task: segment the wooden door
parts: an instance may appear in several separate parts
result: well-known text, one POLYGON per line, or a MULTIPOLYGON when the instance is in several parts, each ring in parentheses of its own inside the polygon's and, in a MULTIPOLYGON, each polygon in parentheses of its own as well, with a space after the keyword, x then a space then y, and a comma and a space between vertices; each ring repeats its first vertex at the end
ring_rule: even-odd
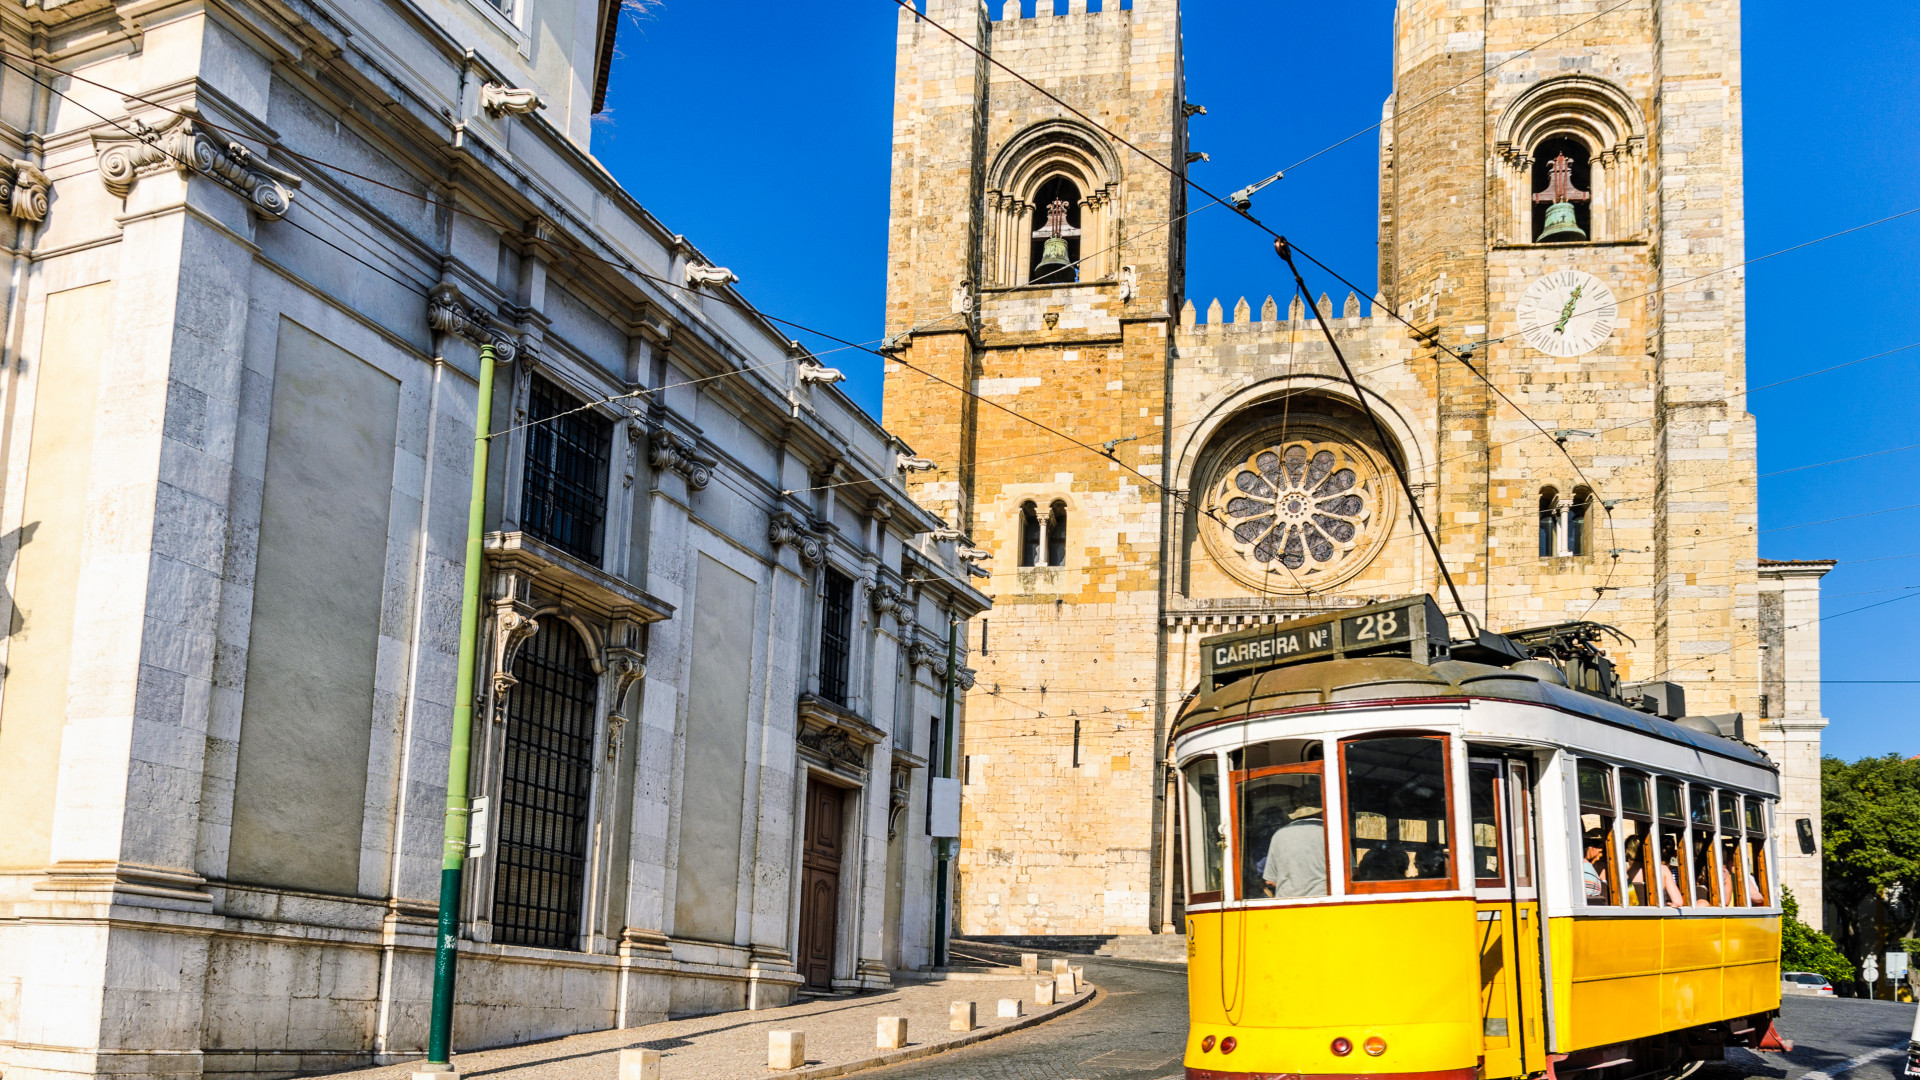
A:
POLYGON ((845 790, 809 779, 803 851, 798 965, 808 987, 830 989, 836 949, 845 800, 845 790))

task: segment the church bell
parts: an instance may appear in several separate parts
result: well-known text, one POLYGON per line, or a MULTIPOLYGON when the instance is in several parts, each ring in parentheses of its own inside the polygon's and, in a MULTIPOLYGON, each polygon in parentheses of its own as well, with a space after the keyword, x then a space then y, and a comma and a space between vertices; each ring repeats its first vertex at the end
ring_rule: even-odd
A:
POLYGON ((1035 267, 1035 277, 1039 277, 1055 269, 1062 268, 1069 265, 1067 240, 1062 237, 1050 237, 1045 239, 1041 258, 1035 267))
POLYGON ((1587 235, 1578 225, 1575 207, 1570 202, 1560 201, 1552 204, 1546 214, 1543 229, 1536 243, 1587 241, 1587 235))

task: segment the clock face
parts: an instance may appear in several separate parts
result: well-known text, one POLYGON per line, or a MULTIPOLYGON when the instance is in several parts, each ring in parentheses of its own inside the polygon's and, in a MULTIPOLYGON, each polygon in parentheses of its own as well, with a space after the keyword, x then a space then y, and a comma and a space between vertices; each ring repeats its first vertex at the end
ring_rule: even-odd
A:
POLYGON ((1527 343, 1540 352, 1562 358, 1582 355, 1595 349, 1610 337, 1618 316, 1618 303, 1606 284, 1594 276, 1578 270, 1564 270, 1547 274, 1533 282, 1525 292, 1517 311, 1521 333, 1527 343))

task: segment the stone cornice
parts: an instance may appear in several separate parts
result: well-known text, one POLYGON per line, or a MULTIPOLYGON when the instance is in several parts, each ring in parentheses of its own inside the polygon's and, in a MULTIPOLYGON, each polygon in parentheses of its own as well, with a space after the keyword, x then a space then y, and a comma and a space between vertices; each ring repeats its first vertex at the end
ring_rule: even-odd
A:
POLYGON ((264 220, 281 220, 290 211, 293 193, 303 182, 297 176, 262 161, 246 146, 202 130, 196 109, 187 105, 156 127, 136 117, 128 127, 111 126, 91 131, 101 182, 115 196, 126 199, 140 178, 163 171, 195 172, 208 176, 247 200, 254 214, 264 220))

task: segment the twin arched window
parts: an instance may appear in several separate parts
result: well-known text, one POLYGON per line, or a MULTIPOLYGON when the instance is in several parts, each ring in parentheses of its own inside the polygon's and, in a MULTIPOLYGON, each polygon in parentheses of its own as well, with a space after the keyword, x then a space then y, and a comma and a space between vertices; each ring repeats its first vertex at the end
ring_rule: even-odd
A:
POLYGON ((1553 486, 1541 490, 1538 506, 1538 553, 1540 557, 1577 556, 1591 553, 1592 516, 1595 503, 1591 491, 1584 487, 1576 488, 1571 497, 1563 497, 1553 486))
POLYGON ((1023 503, 1020 510, 1020 553, 1019 566, 1025 568, 1041 566, 1054 567, 1064 566, 1066 562, 1067 530, 1067 508, 1063 500, 1053 500, 1043 520, 1036 502, 1030 500, 1023 503))

